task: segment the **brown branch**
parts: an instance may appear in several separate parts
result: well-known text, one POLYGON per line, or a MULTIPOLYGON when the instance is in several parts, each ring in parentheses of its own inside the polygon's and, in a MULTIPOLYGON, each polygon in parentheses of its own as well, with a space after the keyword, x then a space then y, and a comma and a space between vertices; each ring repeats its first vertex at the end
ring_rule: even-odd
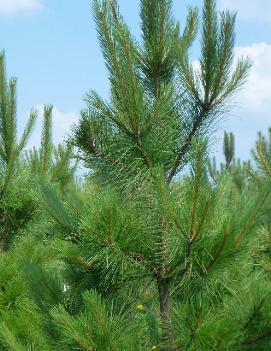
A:
POLYGON ((166 195, 163 189, 164 188, 160 186, 159 189, 161 193, 161 201, 164 208, 167 212, 169 214, 170 218, 173 222, 178 230, 180 231, 183 236, 185 236, 185 233, 183 228, 181 224, 182 223, 179 223, 178 219, 174 211, 170 205, 170 203, 167 203, 166 195))
POLYGON ((210 262, 206 268, 207 273, 218 259, 223 251, 224 248, 228 238, 230 234, 231 233, 227 231, 224 235, 224 237, 214 257, 210 262))
POLYGON ((247 321, 245 324, 242 329, 245 330, 247 329, 253 320, 255 316, 255 314, 259 311, 260 311, 266 300, 266 298, 264 297, 260 299, 259 303, 255 306, 254 307, 249 319, 247 321))
POLYGON ((146 268, 151 271, 152 274, 156 274, 157 273, 155 269, 151 267, 151 266, 148 260, 143 256, 138 254, 138 253, 122 251, 123 253, 135 263, 140 264, 140 263, 144 265, 145 267, 146 268))
POLYGON ((145 164, 149 170, 153 168, 152 163, 149 157, 144 148, 144 145, 139 135, 136 139, 136 143, 140 151, 143 158, 145 164))
POLYGON ((4 229, 0 232, 2 232, 1 240, 1 244, 0 246, 2 250, 3 251, 7 251, 9 247, 9 238, 10 234, 7 227, 5 220, 4 218, 4 224, 2 229, 4 229))
POLYGON ((262 340, 268 338, 270 338, 271 336, 271 330, 270 330, 265 333, 259 336, 257 336, 253 338, 244 340, 239 343, 241 345, 249 345, 257 343, 262 340))
POLYGON ((191 130, 186 139, 184 143, 180 149, 172 169, 167 178, 168 183, 170 183, 177 172, 180 165, 188 151, 191 145, 191 143, 194 137, 201 126, 207 113, 209 110, 209 106, 206 107, 205 106, 197 117, 194 122, 191 130))
POLYGON ((170 342, 171 338, 170 322, 169 311, 170 287, 170 279, 168 274, 169 272, 168 268, 167 243, 167 222, 165 218, 166 217, 162 217, 161 222, 161 230, 159 234, 159 239, 161 247, 160 256, 159 260, 161 264, 157 273, 156 277, 159 300, 160 317, 162 323, 163 335, 163 341, 167 344, 170 342))
POLYGON ((186 347, 186 351, 188 351, 192 345, 197 335, 198 331, 200 327, 201 322, 202 306, 201 306, 197 314, 198 314, 194 328, 192 328, 191 332, 190 339, 187 346, 186 347))
POLYGON ((207 200, 205 204, 202 216, 197 228, 197 229, 193 238, 191 239, 195 240, 198 236, 200 233, 205 221, 208 214, 211 201, 211 194, 210 196, 207 200))
POLYGON ((191 218, 190 237, 190 242, 195 236, 196 231, 195 229, 195 225, 197 213, 198 203, 200 195, 201 179, 201 175, 199 171, 197 171, 197 173, 195 176, 195 181, 194 192, 192 209, 191 214, 191 218))
POLYGON ((233 248, 234 249, 236 249, 244 234, 249 230, 250 230, 258 215, 262 209, 265 204, 269 194, 268 190, 264 195, 262 199, 256 208, 255 211, 251 217, 240 232, 237 237, 234 243, 233 248))
POLYGON ((186 256, 185 261, 185 266, 183 270, 181 272, 182 277, 188 270, 189 265, 188 265, 192 252, 192 247, 195 241, 198 237, 200 234, 201 229, 203 225, 205 219, 207 215, 210 203, 210 198, 209 198, 206 203, 205 207, 204 208, 203 215, 200 222, 198 227, 194 234, 191 232, 188 238, 188 244, 186 256))

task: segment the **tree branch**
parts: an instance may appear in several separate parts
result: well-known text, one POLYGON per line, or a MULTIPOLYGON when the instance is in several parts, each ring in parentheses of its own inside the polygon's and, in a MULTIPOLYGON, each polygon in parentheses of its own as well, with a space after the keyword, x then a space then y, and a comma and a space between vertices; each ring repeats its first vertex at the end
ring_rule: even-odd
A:
POLYGON ((244 340, 239 343, 241 345, 249 345, 257 343, 262 340, 268 338, 270 338, 271 336, 271 330, 270 330, 265 333, 259 336, 257 336, 253 338, 244 340))
POLYGON ((191 145, 191 143, 194 137, 201 126, 209 110, 208 106, 202 108, 202 110, 194 122, 191 130, 186 139, 179 152, 175 161, 172 169, 167 178, 167 182, 170 183, 177 172, 180 165, 188 151, 191 145))

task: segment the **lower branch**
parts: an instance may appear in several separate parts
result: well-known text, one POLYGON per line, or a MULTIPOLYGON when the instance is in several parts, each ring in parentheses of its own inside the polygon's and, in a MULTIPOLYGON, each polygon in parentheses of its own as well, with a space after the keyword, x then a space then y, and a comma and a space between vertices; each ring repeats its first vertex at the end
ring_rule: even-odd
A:
POLYGON ((241 345, 250 345, 255 344, 265 339, 270 338, 271 338, 271 330, 270 330, 265 333, 259 336, 257 336, 253 338, 244 340, 239 343, 241 345))

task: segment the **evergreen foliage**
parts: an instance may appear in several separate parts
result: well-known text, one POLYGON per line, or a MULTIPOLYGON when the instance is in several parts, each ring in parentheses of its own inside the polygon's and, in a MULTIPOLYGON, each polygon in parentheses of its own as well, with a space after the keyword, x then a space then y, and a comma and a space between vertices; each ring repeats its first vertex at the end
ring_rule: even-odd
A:
POLYGON ((12 237, 17 229, 23 227, 33 211, 33 208, 29 197, 26 193, 27 181, 24 170, 23 165, 20 164, 19 159, 21 153, 25 146, 33 128, 37 115, 36 111, 32 111, 27 124, 20 139, 17 138, 16 101, 16 79, 13 78, 8 80, 6 76, 5 59, 4 53, 0 53, 0 58, 0 225, 0 232, 1 250, 7 250, 9 246, 12 237))
POLYGON ((234 136, 232 132, 228 133, 224 131, 223 148, 223 152, 225 163, 220 163, 220 169, 217 168, 217 164, 215 156, 212 160, 209 159, 207 163, 208 174, 216 184, 218 180, 224 173, 230 173, 239 189, 242 190, 247 182, 248 178, 248 174, 252 173, 251 161, 243 161, 243 162, 239 159, 235 159, 235 145, 234 136))
POLYGON ((235 16, 225 12, 219 17, 215 9, 215 2, 211 0, 205 1, 202 19, 202 51, 200 61, 200 70, 195 70, 189 60, 189 49, 196 36, 198 26, 198 15, 196 10, 190 9, 184 30, 180 33, 179 25, 171 16, 172 1, 163 1, 141 1, 141 10, 140 14, 143 40, 142 46, 136 42, 120 14, 115 1, 94 1, 94 12, 101 46, 108 71, 111 85, 111 97, 109 102, 104 101, 96 92, 91 91, 86 97, 87 109, 82 112, 82 117, 74 133, 75 144, 82 150, 84 159, 99 177, 109 176, 109 183, 114 179, 133 179, 137 176, 142 180, 148 171, 160 165, 169 183, 183 166, 196 137, 210 127, 227 107, 226 103, 245 80, 251 63, 247 59, 238 61, 236 67, 232 70, 233 57, 235 16))
POLYGON ((72 162, 73 152, 72 146, 68 143, 54 146, 52 138, 52 122, 53 106, 49 105, 44 107, 43 122, 41 141, 41 145, 39 149, 34 148, 26 153, 26 158, 33 173, 42 178, 46 178, 52 182, 60 183, 60 185, 63 192, 74 180, 75 171, 77 167, 77 162, 72 162))
POLYGON ((260 134, 253 153, 256 168, 235 158, 234 135, 224 132, 224 162, 218 171, 215 160, 209 161, 208 139, 215 123, 230 107, 231 98, 245 82, 251 63, 245 58, 233 65, 235 14, 217 12, 214 0, 204 0, 202 16, 197 9, 189 8, 184 28, 172 17, 172 0, 140 0, 140 20, 142 35, 139 41, 134 38, 119 11, 117 0, 93 0, 93 10, 101 46, 110 81, 110 97, 107 102, 93 90, 85 96, 86 106, 67 143, 54 147, 52 135, 53 106, 44 106, 41 146, 24 152, 37 112, 32 113, 20 140, 16 137, 16 80, 7 81, 3 53, 0 58, 0 236, 2 247, 0 254, 0 349, 4 351, 71 351, 143 351, 154 350, 175 351, 270 350, 271 346, 271 242, 269 213, 270 209, 270 141, 260 134), (80 184, 76 179, 75 148, 89 172, 80 184), (189 50, 200 33, 201 52, 197 69, 190 60, 189 50))
POLYGON ((257 168, 256 172, 250 172, 250 174, 253 180, 257 182, 261 182, 264 178, 265 181, 269 179, 270 179, 271 171, 271 128, 269 128, 267 137, 266 138, 262 132, 258 132, 258 139, 256 143, 255 147, 252 151, 252 156, 257 168))

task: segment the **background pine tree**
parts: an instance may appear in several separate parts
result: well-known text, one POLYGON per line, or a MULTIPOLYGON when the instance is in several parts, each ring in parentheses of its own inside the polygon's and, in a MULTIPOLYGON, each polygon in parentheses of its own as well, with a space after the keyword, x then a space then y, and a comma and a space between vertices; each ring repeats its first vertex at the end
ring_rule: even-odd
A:
POLYGON ((241 191, 248 183, 249 174, 252 172, 251 161, 243 161, 235 158, 235 143, 234 136, 232 132, 230 133, 224 132, 223 147, 223 154, 225 161, 224 163, 220 163, 220 167, 218 170, 217 165, 216 158, 209 159, 207 163, 208 174, 216 184, 220 177, 224 175, 224 173, 231 173, 232 177, 233 177, 234 181, 241 191))
POLYGON ((25 189, 21 191, 19 183, 23 182, 28 183, 25 180, 26 176, 23 168, 19 160, 20 155, 25 146, 33 128, 37 115, 36 111, 31 112, 30 117, 20 140, 17 136, 16 124, 16 79, 7 80, 6 76, 5 59, 4 53, 0 53, 0 58, 0 230, 1 250, 8 250, 11 239, 17 229, 23 226, 30 216, 33 211, 30 199, 22 193, 25 189), (17 196, 17 202, 13 201, 17 196))
POLYGON ((59 184, 62 191, 63 191, 73 183, 78 162, 74 160, 73 153, 73 149, 70 143, 58 144, 56 147, 53 143, 52 132, 53 106, 49 105, 44 107, 42 135, 41 138, 41 145, 38 150, 35 146, 33 149, 26 152, 26 160, 34 174, 44 180, 46 178, 48 181, 59 184))
MULTIPOLYGON (((75 165, 71 166, 71 148, 63 146, 55 148, 52 142, 51 126, 52 122, 52 106, 45 106, 42 146, 37 158, 38 153, 34 151, 26 153, 30 156, 25 159, 25 147, 34 125, 37 115, 37 111, 32 111, 29 120, 21 138, 17 138, 16 127, 17 122, 16 111, 16 79, 7 81, 5 67, 5 56, 1 53, 0 58, 0 198, 0 237, 1 241, 0 270, 0 350, 52 350, 51 336, 48 325, 48 308, 44 314, 44 307, 52 303, 58 304, 63 301, 63 283, 58 278, 59 262, 47 244, 48 239, 52 236, 49 225, 51 219, 40 205, 40 181, 48 178, 61 193, 75 183, 74 175, 75 165), (35 297, 43 292, 41 301, 35 297), (46 293, 47 289, 52 293, 53 297, 46 293)), ((55 344, 53 349, 58 349, 55 344)))

